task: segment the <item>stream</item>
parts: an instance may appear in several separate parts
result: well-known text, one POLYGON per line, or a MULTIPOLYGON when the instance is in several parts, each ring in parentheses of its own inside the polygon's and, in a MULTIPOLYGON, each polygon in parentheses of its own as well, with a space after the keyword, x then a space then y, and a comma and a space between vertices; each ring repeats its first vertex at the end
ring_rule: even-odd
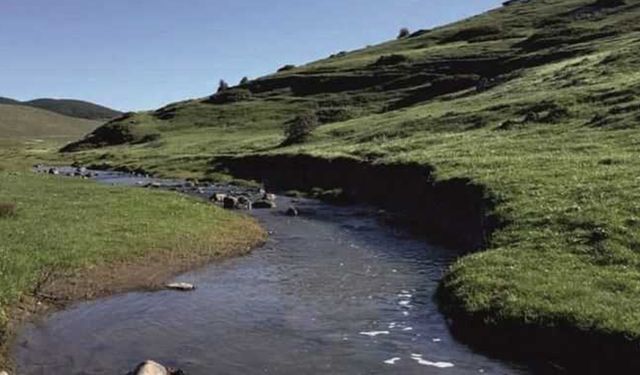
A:
MULTIPOLYGON (((13 353, 19 375, 125 374, 143 360, 150 359, 182 369, 189 375, 245 374, 527 374, 527 367, 487 357, 456 341, 449 332, 445 317, 439 312, 433 297, 445 269, 458 256, 455 252, 431 245, 404 232, 381 224, 374 209, 360 206, 338 207, 304 199, 294 200, 301 213, 298 217, 285 216, 284 211, 292 203, 290 198, 277 196, 278 209, 250 211, 270 233, 267 243, 247 256, 222 262, 179 276, 175 280, 195 284, 197 289, 190 293, 167 291, 125 294, 77 305, 24 326, 17 339, 13 353)), ((182 182, 152 179, 114 172, 95 172, 94 178, 103 184, 138 185, 154 182, 164 188, 184 190, 182 182)), ((188 194, 208 196, 215 192, 229 192, 230 186, 188 187, 188 194)))

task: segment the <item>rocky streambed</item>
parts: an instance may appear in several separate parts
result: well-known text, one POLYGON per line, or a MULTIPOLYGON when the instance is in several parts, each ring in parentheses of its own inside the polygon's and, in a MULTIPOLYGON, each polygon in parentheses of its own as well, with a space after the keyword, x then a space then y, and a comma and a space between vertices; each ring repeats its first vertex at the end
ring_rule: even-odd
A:
POLYGON ((376 210, 363 206, 332 206, 313 200, 272 195, 259 189, 171 180, 161 180, 139 175, 58 168, 57 174, 80 174, 106 184, 139 186, 154 189, 168 189, 200 197, 229 208, 242 208, 262 222, 270 234, 266 244, 249 255, 185 274, 172 281, 198 286, 188 293, 172 290, 149 293, 131 293, 77 305, 24 327, 16 341, 13 352, 19 374, 125 374, 143 360, 152 359, 190 374, 392 374, 522 374, 531 372, 528 367, 482 355, 455 340, 434 300, 436 289, 445 269, 459 255, 410 236, 406 232, 383 225, 376 210))

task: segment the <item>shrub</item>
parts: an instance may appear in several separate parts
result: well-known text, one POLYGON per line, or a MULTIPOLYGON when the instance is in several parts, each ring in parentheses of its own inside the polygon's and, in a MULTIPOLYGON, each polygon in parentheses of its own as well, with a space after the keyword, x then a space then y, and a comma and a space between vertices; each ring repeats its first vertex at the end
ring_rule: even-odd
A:
POLYGON ((16 216, 17 208, 16 210, 16 205, 13 203, 0 203, 0 218, 8 218, 16 216))
POLYGON ((285 139, 282 145, 291 145, 305 142, 318 125, 318 119, 315 113, 311 112, 308 112, 298 116, 288 123, 286 125, 284 131, 285 139))
POLYGON ((402 39, 408 37, 410 34, 410 30, 407 28, 401 28, 400 30, 397 38, 400 39, 402 39))
POLYGON ((245 76, 246 77, 243 77, 239 83, 241 85, 245 85, 249 83, 249 78, 245 76))
POLYGON ((225 91, 229 89, 229 87, 228 83, 224 80, 221 79, 219 82, 219 84, 218 88, 217 93, 220 93, 225 91))
POLYGON ((296 68, 296 66, 291 64, 287 65, 286 65, 278 69, 278 72, 283 72, 292 70, 296 68))

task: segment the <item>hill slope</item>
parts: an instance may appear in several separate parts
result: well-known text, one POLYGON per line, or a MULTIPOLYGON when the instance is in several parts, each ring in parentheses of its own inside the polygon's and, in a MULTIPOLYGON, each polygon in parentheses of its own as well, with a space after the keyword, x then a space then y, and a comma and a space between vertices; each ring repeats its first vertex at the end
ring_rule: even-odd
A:
POLYGON ((44 110, 18 105, 14 105, 0 104, 0 138, 19 138, 26 137, 33 138, 62 137, 68 138, 81 136, 90 132, 102 123, 102 122, 68 117, 44 110))
POLYGON ((68 99, 54 99, 44 98, 21 102, 10 98, 0 97, 0 104, 22 105, 30 107, 43 109, 70 117, 94 120, 105 120, 115 118, 123 113, 109 108, 85 101, 68 99))
POLYGON ((101 120, 115 118, 123 113, 109 108, 85 101, 66 99, 48 99, 38 99, 24 102, 24 105, 44 109, 64 115, 72 117, 96 120, 101 120))
POLYGON ((517 338, 535 347, 531 352, 551 357, 582 356, 606 350, 607 357, 592 356, 590 360, 636 366, 640 339, 640 229, 640 190, 637 186, 640 166, 637 149, 640 144, 640 57, 640 0, 525 0, 508 2, 503 8, 437 29, 414 33, 410 37, 347 53, 343 53, 300 67, 290 67, 209 98, 177 103, 155 111, 129 115, 105 125, 86 138, 66 147, 65 151, 85 151, 74 156, 81 160, 141 167, 160 174, 201 176, 224 170, 229 154, 245 160, 252 156, 309 155, 322 160, 344 157, 371 164, 420 165, 430 168, 438 182, 464 178, 485 188, 495 203, 494 214, 502 224, 485 245, 486 251, 460 259, 451 269, 442 284, 443 307, 459 321, 469 320, 468 326, 490 328, 497 334, 501 328, 511 328, 506 344, 517 338), (282 128, 300 114, 312 112, 321 124, 306 143, 283 147, 282 128))

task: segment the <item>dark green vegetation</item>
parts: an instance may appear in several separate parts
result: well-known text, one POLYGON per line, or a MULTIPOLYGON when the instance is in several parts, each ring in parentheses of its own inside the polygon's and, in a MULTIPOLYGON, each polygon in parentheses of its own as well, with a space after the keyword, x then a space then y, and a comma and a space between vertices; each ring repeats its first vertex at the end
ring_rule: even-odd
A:
POLYGON ((4 104, 17 105, 42 109, 66 116, 91 120, 107 120, 121 115, 121 112, 102 106, 92 103, 84 101, 68 99, 53 99, 45 98, 32 100, 23 102, 8 98, 0 97, 0 104, 4 104))
POLYGON ((89 120, 69 117, 45 110, 19 105, 0 104, 0 139, 31 138, 48 138, 52 137, 61 138, 74 138, 79 137, 93 130, 103 123, 95 120, 89 120))
POLYGON ((223 156, 302 154, 323 158, 346 157, 374 163, 411 163, 433 167, 435 177, 440 181, 461 176, 487 188, 496 204, 495 213, 505 225, 494 233, 485 251, 461 259, 452 268, 442 283, 443 306, 458 317, 471 317, 489 327, 532 327, 539 330, 562 329, 624 339, 630 349, 640 338, 640 191, 638 187, 640 132, 640 0, 613 1, 573 0, 511 1, 500 9, 437 29, 418 31, 404 38, 297 67, 290 66, 276 74, 242 84, 239 88, 251 92, 239 100, 217 102, 206 99, 175 103, 157 111, 135 114, 111 123, 65 150, 86 150, 73 156, 82 162, 140 167, 162 175, 210 175, 212 161, 223 156), (282 147, 284 125, 310 110, 323 122, 303 143, 282 147))
POLYGON ((0 203, 0 336, 0 368, 5 366, 2 350, 9 320, 18 321, 25 312, 38 311, 36 301, 56 304, 144 287, 150 287, 175 273, 203 264, 209 261, 243 253, 263 239, 263 232, 251 218, 235 215, 194 199, 168 192, 155 192, 131 188, 114 188, 76 179, 38 175, 28 172, 0 172, 0 198, 8 203, 0 203))

